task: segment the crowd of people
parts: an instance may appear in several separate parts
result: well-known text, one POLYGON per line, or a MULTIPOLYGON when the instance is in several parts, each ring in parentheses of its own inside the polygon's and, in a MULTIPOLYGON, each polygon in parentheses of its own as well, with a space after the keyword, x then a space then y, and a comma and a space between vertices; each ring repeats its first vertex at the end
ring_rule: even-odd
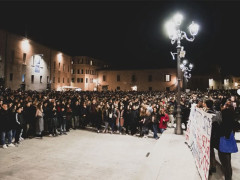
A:
MULTIPOLYGON (((158 91, 139 92, 135 91, 124 92, 120 91, 87 92, 64 91, 66 92, 52 91, 37 92, 35 91, 15 91, 7 89, 0 91, 0 128, 1 144, 2 148, 14 147, 19 145, 23 139, 36 137, 41 139, 45 136, 53 136, 66 135, 70 130, 83 129, 90 127, 94 129, 98 133, 125 134, 142 137, 148 137, 149 131, 153 132, 153 138, 158 139, 158 134, 163 132, 168 128, 173 128, 177 111, 176 93, 169 91, 162 92, 158 91)), ((216 172, 216 166, 214 148, 218 149, 219 134, 229 136, 231 131, 235 131, 239 130, 240 108, 240 99, 235 90, 213 90, 211 91, 193 91, 186 93, 182 93, 180 102, 182 122, 185 126, 186 131, 191 104, 197 104, 197 107, 202 109, 207 112, 216 114, 218 118, 213 121, 212 128, 210 155, 210 174, 216 172)), ((219 157, 226 171, 225 177, 232 177, 231 160, 231 154, 228 154, 219 152, 219 157)))

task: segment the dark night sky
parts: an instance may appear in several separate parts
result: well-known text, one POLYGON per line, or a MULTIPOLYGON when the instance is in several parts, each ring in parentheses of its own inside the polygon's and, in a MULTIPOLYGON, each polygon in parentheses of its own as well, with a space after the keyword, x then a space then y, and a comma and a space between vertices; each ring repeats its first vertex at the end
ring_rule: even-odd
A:
POLYGON ((84 2, 78 1, 66 2, 68 1, 37 2, 0 2, 0 28, 4 28, 10 31, 23 35, 27 32, 27 37, 48 46, 61 50, 70 55, 85 55, 101 59, 120 67, 176 67, 176 61, 173 61, 169 52, 176 51, 176 45, 172 45, 169 40, 164 31, 164 23, 171 17, 174 12, 182 12, 185 18, 182 26, 182 30, 187 31, 187 27, 193 20, 200 25, 200 31, 194 42, 182 41, 186 51, 186 58, 190 60, 195 66, 195 72, 207 71, 207 67, 211 65, 217 64, 221 65, 223 71, 231 73, 240 72, 237 65, 239 60, 240 26, 240 2, 234 1, 197 1, 193 2, 187 1, 166 1, 162 2, 158 1, 134 1, 130 2, 124 1, 94 1, 84 2))

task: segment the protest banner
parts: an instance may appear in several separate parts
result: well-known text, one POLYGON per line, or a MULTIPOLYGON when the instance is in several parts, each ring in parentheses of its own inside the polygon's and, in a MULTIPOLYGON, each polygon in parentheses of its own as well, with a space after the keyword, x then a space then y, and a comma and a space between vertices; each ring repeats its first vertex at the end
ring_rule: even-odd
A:
POLYGON ((207 113, 200 109, 196 107, 196 104, 193 104, 191 108, 188 125, 187 126, 186 137, 186 141, 192 152, 197 168, 202 180, 208 180, 210 164, 210 140, 211 136, 212 122, 213 114, 211 114, 207 113))

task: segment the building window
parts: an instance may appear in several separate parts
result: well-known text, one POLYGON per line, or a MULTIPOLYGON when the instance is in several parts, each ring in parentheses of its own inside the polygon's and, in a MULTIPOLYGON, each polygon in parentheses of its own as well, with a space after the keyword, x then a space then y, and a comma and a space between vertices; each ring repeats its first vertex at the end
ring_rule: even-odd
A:
POLYGON ((64 77, 63 79, 63 84, 64 82, 64 77))
POLYGON ((22 83, 25 83, 25 74, 22 74, 22 83))
POLYGON ((149 87, 149 91, 152 91, 152 87, 149 87))
POLYGON ((81 74, 84 74, 84 70, 82 68, 81 70, 81 74))
POLYGON ((60 83, 60 76, 58 79, 58 83, 60 83))
POLYGON ((88 78, 86 78, 86 83, 88 83, 88 78))
POLYGON ((67 82, 68 83, 70 83, 70 79, 68 77, 67 82))
POLYGON ((72 78, 72 83, 76 82, 75 81, 75 78, 72 78))
POLYGON ((83 78, 80 78, 80 82, 83 83, 83 78))
POLYGON ((107 76, 103 75, 103 81, 106 81, 106 77, 107 76))
POLYGON ((26 61, 26 53, 23 53, 23 62, 25 65, 26 61))
POLYGON ((53 83, 55 83, 55 77, 53 77, 53 83))
POLYGON ((0 54, 0 63, 2 60, 2 56, 0 54))
POLYGON ((13 79, 13 73, 10 73, 10 81, 14 80, 13 79))
POLYGON ((34 75, 31 75, 31 83, 34 83, 34 75))
POLYGON ((78 68, 77 73, 78 74, 80 74, 80 70, 78 68))
POLYGON ((120 88, 121 87, 117 86, 117 90, 120 90, 120 88))
POLYGON ((165 82, 170 82, 171 80, 171 75, 167 74, 165 74, 165 79, 164 77, 165 82))
POLYGON ((74 64, 74 60, 73 61, 72 59, 71 64, 74 64))
POLYGON ((47 83, 49 83, 49 76, 47 76, 47 83))
POLYGON ((148 78, 148 82, 152 82, 152 75, 149 75, 148 78))
POLYGON ((40 76, 40 83, 42 83, 42 76, 40 76))
POLYGON ((134 75, 132 75, 132 82, 136 82, 136 76, 134 75))
POLYGON ((72 74, 75 74, 75 69, 72 69, 72 74))
POLYGON ((117 80, 119 83, 120 79, 120 75, 117 75, 117 80))
POLYGON ((92 65, 93 61, 92 63, 92 59, 90 62, 90 65, 92 65))
POLYGON ((80 83, 80 78, 77 78, 77 83, 80 83))

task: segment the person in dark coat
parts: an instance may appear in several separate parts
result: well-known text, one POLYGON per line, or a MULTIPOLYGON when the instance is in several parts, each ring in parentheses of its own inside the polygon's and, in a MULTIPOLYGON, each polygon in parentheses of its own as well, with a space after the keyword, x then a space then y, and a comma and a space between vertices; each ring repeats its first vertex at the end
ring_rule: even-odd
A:
MULTIPOLYGON (((221 111, 222 115, 222 123, 220 124, 219 133, 219 138, 224 136, 225 137, 229 139, 231 132, 233 132, 234 128, 234 124, 235 114, 234 109, 230 101, 226 101, 226 102, 221 111)), ((232 180, 232 174, 231 157, 231 153, 226 153, 222 152, 219 150, 218 152, 219 158, 223 168, 224 172, 225 180, 232 180)))
POLYGON ((22 107, 17 107, 15 114, 14 112, 15 122, 16 131, 15 138, 15 145, 19 144, 20 142, 19 143, 21 133, 23 128, 23 124, 22 109, 23 111, 22 107))
POLYGON ((24 138, 33 137, 33 136, 35 133, 34 126, 35 128, 35 117, 36 109, 37 108, 33 107, 32 102, 29 101, 24 108, 23 116, 25 121, 24 125, 23 136, 24 138))
POLYGON ((3 103, 2 108, 0 112, 0 130, 1 140, 1 144, 3 148, 11 147, 15 147, 14 146, 12 143, 12 128, 13 128, 10 122, 10 112, 9 112, 7 103, 3 103), (9 145, 6 145, 5 138, 7 134, 8 144, 9 145))
POLYGON ((135 105, 133 105, 131 111, 130 116, 130 120, 129 118, 130 122, 130 125, 131 135, 135 135, 137 131, 137 127, 139 119, 139 111, 137 110, 135 105))

